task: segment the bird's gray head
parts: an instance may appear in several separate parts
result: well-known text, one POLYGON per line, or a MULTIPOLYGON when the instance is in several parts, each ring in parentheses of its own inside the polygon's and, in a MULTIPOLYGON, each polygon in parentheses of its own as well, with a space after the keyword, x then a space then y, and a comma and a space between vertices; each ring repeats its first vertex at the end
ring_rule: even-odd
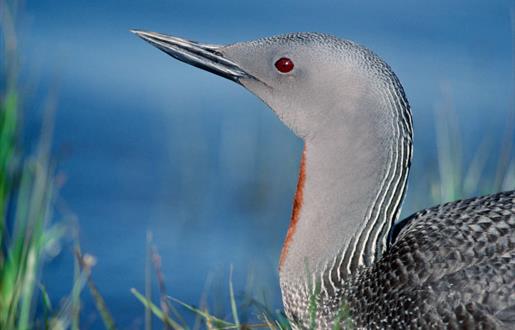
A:
POLYGON ((380 85, 394 76, 388 66, 370 51, 352 42, 319 33, 299 33, 289 34, 223 46, 197 43, 179 38, 151 32, 133 31, 142 38, 168 54, 180 60, 237 82, 245 87, 269 105, 283 122, 299 136, 305 139, 317 134, 332 124, 334 118, 348 118, 351 123, 367 122, 369 116, 378 116, 371 113, 362 113, 362 109, 381 110, 381 105, 377 103, 379 99, 375 92, 384 88, 380 85))

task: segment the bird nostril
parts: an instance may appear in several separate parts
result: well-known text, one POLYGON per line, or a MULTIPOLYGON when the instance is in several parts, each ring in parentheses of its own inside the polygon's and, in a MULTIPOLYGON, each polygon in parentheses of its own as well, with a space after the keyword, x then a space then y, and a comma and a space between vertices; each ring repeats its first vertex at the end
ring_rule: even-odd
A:
POLYGON ((294 67, 293 61, 288 58, 284 57, 281 58, 275 62, 275 66, 279 72, 280 71, 282 73, 287 73, 291 71, 294 67))

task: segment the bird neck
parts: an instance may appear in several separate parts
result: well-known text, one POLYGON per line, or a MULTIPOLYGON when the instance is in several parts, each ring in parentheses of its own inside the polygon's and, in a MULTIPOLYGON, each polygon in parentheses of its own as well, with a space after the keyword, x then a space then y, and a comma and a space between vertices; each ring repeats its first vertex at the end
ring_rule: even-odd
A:
POLYGON ((339 121, 328 120, 322 133, 306 138, 291 222, 281 255, 280 270, 282 282, 297 281, 307 275, 317 275, 337 272, 338 278, 345 279, 359 268, 370 266, 381 256, 387 245, 389 231, 399 212, 406 184, 411 156, 411 119, 406 101, 405 107, 395 107, 393 102, 383 104, 392 110, 386 112, 384 107, 375 111, 347 111, 351 116, 339 121))

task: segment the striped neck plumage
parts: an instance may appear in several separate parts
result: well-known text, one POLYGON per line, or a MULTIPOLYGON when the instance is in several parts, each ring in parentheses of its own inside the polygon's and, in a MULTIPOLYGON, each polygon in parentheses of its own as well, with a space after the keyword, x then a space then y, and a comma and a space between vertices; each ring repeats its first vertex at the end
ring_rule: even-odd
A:
POLYGON ((291 282, 305 281, 307 273, 311 280, 330 281, 339 280, 343 281, 361 268, 370 266, 379 258, 387 247, 389 231, 398 216, 406 185, 412 151, 412 126, 409 106, 397 78, 392 78, 385 93, 367 98, 365 102, 356 103, 356 109, 345 108, 345 117, 325 121, 323 129, 316 134, 305 138, 305 146, 291 223, 281 256, 280 270, 283 289, 291 282))

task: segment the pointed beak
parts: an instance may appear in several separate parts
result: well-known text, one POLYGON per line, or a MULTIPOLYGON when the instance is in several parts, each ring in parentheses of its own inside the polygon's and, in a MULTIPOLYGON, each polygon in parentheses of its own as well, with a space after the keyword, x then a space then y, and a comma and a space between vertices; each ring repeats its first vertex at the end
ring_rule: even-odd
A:
POLYGON ((152 45, 158 48, 169 55, 181 61, 210 72, 239 83, 241 78, 247 78, 256 79, 246 72, 237 64, 228 59, 224 58, 223 54, 219 51, 223 46, 219 45, 203 44, 175 37, 153 32, 149 32, 138 30, 130 30, 134 33, 152 45))

